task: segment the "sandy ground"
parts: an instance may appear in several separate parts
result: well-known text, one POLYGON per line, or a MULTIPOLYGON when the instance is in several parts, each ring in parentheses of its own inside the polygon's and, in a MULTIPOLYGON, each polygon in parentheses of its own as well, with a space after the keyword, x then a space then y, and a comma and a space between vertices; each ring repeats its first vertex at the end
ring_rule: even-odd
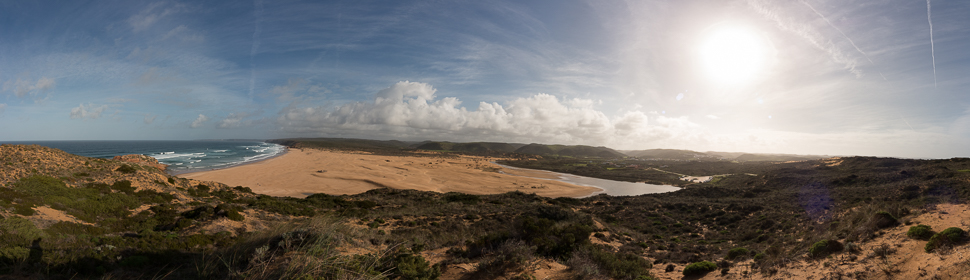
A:
POLYGON ((744 274, 750 261, 744 262, 732 268, 729 273, 723 275, 717 270, 701 277, 686 278, 682 274, 685 265, 677 264, 674 272, 664 273, 665 264, 654 266, 651 272, 656 279, 821 279, 970 279, 970 244, 962 244, 951 249, 930 253, 924 251, 925 241, 908 238, 906 233, 910 226, 922 224, 931 226, 934 231, 938 232, 949 227, 959 227, 965 229, 970 225, 970 204, 943 204, 938 205, 911 219, 912 225, 902 225, 882 231, 880 236, 870 241, 860 244, 861 251, 857 253, 840 253, 818 260, 802 261, 780 269, 776 275, 765 275, 758 273, 744 274), (884 256, 875 253, 878 248, 888 248, 890 252, 884 256))
POLYGON ((490 163, 491 158, 470 156, 450 157, 384 156, 349 152, 306 149, 292 149, 284 155, 260 162, 219 170, 183 174, 179 177, 208 181, 214 181, 233 186, 249 187, 256 193, 278 196, 303 197, 314 193, 339 194, 355 194, 378 188, 410 189, 440 192, 459 192, 473 194, 498 194, 516 190, 548 197, 583 197, 601 189, 536 178, 556 178, 550 172, 531 170, 512 170, 490 163))

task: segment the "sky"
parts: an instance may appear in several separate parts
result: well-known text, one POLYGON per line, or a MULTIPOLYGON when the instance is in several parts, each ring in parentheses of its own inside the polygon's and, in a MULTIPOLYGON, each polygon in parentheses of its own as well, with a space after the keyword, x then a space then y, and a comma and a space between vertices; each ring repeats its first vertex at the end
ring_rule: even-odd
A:
POLYGON ((815 0, 793 1, 744 0, 614 1, 445 1, 0 1, 0 141, 55 140, 168 140, 309 137, 579 144, 630 150, 666 148, 706 151, 939 158, 970 157, 970 16, 970 2, 953 0, 815 0))

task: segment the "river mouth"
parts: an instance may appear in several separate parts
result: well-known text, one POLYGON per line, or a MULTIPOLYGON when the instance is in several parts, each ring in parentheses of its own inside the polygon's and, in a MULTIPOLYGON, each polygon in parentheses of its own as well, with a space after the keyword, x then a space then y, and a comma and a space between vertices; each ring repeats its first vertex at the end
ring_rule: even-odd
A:
POLYGON ((514 167, 492 162, 501 167, 513 170, 518 170, 541 171, 547 172, 557 178, 547 178, 519 175, 520 176, 548 180, 553 180, 577 185, 593 187, 601 189, 601 191, 577 198, 583 198, 603 194, 614 196, 634 196, 646 194, 671 192, 680 190, 680 188, 668 185, 660 185, 619 181, 588 177, 564 173, 542 170, 537 170, 524 168, 514 167))

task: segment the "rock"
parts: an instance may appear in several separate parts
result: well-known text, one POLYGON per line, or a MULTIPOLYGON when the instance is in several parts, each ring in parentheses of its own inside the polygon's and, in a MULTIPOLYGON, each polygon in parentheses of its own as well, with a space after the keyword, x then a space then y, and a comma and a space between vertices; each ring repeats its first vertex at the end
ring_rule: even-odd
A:
POLYGON ((114 156, 113 160, 133 163, 146 166, 154 167, 164 172, 167 168, 167 165, 159 163, 158 160, 152 157, 138 154, 128 154, 130 155, 114 156))

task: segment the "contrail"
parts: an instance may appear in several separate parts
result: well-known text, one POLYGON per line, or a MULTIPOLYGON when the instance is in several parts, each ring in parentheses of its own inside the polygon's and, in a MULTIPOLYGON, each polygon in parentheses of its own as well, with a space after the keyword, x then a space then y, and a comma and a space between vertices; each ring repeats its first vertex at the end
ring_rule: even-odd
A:
POLYGON ((936 89, 937 85, 937 77, 935 63, 935 49, 933 39, 933 29, 931 17, 931 9, 930 0, 927 0, 927 16, 930 29, 931 54, 932 60, 933 69, 934 77, 934 86, 936 89))
POLYGON ((904 122, 905 123, 911 128, 911 130, 915 131, 915 129, 910 125, 906 119, 901 116, 903 115, 899 115, 900 117, 904 122))
POLYGON ((809 8, 824 20, 828 25, 832 27, 843 35, 857 51, 867 58, 868 61, 874 65, 874 62, 869 58, 867 54, 860 49, 854 42, 851 38, 850 38, 840 29, 833 24, 823 15, 819 12, 812 6, 808 3, 804 1, 802 3, 809 7, 809 8))
POLYGON ((255 24, 253 36, 253 42, 251 50, 250 58, 251 70, 251 76, 249 88, 249 97, 252 98, 254 97, 255 78, 255 67, 254 58, 258 50, 260 44, 259 40, 260 32, 261 34, 260 21, 262 20, 263 8, 263 4, 261 0, 254 0, 255 9, 254 14, 256 19, 255 24))

